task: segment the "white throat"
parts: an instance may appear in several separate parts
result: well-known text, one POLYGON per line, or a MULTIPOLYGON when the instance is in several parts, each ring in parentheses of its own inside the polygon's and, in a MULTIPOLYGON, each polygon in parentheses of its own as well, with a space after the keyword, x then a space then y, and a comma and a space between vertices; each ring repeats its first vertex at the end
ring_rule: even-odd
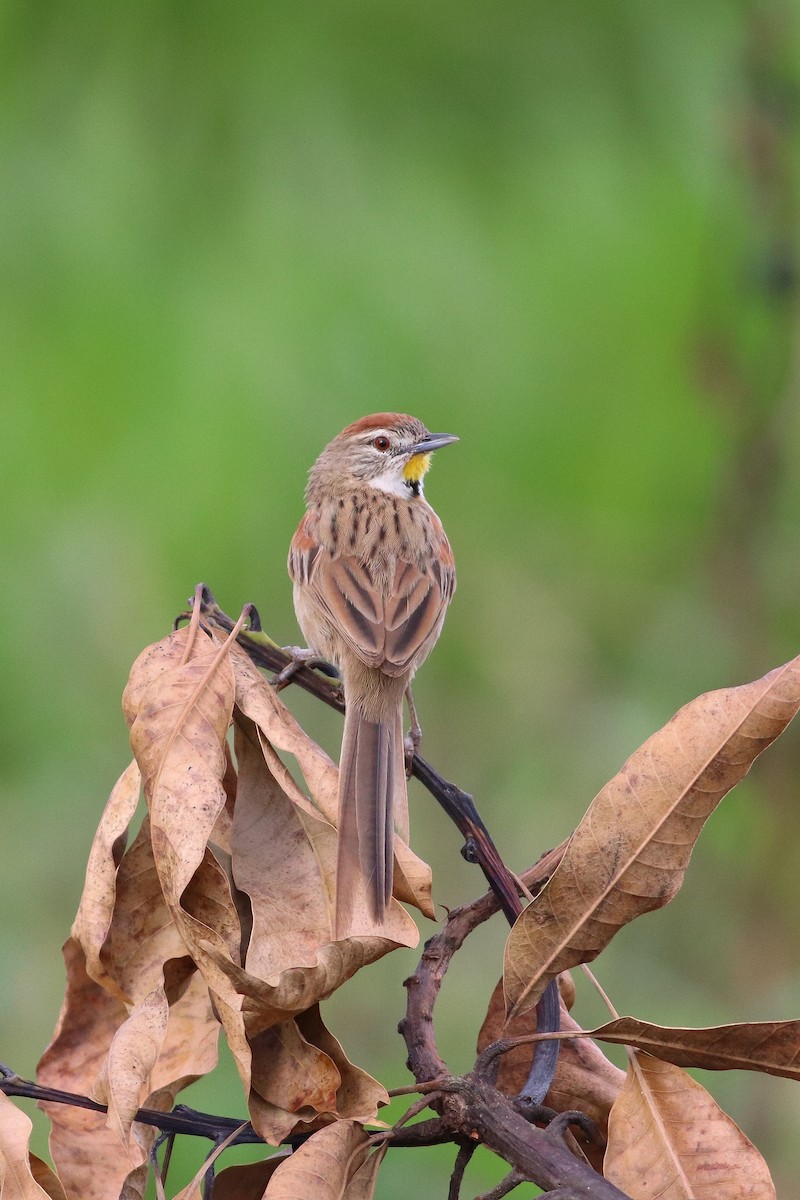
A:
MULTIPOLYGON (((387 494, 407 499, 413 497, 415 493, 399 473, 397 464, 389 464, 382 473, 370 480, 370 486, 387 494)), ((420 481, 416 494, 421 495, 423 491, 422 482, 420 481)))

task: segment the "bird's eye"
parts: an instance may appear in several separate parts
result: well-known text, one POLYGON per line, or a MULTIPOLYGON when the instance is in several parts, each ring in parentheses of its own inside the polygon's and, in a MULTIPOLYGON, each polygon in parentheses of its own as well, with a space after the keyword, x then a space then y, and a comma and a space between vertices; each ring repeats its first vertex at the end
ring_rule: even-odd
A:
POLYGON ((388 437, 382 435, 377 437, 373 441, 373 446, 378 450, 384 452, 388 450, 390 446, 390 441, 388 437))

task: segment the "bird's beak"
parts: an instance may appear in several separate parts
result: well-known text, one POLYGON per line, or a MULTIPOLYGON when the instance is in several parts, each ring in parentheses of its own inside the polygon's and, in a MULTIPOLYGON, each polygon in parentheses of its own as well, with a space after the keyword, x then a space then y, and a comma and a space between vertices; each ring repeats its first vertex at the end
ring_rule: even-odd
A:
POLYGON ((451 443, 458 441, 460 439, 455 435, 436 433, 427 433, 406 453, 413 454, 422 454, 431 452, 451 443))

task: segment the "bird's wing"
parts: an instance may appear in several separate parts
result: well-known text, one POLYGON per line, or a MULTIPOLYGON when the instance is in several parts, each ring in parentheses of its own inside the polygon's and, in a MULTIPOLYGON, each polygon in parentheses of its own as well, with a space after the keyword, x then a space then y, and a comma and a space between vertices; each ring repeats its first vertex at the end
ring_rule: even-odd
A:
POLYGON ((408 671, 422 649, 426 655, 438 636, 446 607, 454 589, 455 579, 452 555, 444 535, 439 555, 428 563, 425 571, 405 560, 397 560, 393 584, 387 596, 374 583, 369 567, 353 556, 335 557, 317 541, 307 523, 301 522, 292 544, 289 563, 290 573, 295 582, 303 584, 353 652, 368 666, 379 668, 392 677, 408 671))
POLYGON ((445 540, 438 557, 427 564, 424 571, 415 565, 403 560, 397 562, 393 586, 384 603, 384 661, 381 668, 389 675, 398 675, 407 671, 412 664, 425 658, 432 648, 439 634, 447 606, 455 587, 455 575, 450 547, 445 540))
POLYGON ((294 583, 300 585, 308 585, 311 573, 322 548, 314 531, 310 513, 306 512, 299 525, 292 539, 290 546, 287 566, 289 575, 294 583))

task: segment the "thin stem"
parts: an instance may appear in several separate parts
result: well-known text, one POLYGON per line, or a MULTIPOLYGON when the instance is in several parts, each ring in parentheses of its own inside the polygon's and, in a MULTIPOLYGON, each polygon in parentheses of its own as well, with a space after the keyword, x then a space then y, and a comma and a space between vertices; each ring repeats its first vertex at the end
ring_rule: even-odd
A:
POLYGON ((608 1009, 613 1019, 619 1019, 619 1014, 597 978, 586 963, 581 963, 581 968, 598 993, 608 1009))
POLYGON ((475 1142, 465 1142, 460 1147, 455 1161, 448 1192, 448 1200, 459 1200, 461 1187, 465 1171, 476 1149, 475 1142))

